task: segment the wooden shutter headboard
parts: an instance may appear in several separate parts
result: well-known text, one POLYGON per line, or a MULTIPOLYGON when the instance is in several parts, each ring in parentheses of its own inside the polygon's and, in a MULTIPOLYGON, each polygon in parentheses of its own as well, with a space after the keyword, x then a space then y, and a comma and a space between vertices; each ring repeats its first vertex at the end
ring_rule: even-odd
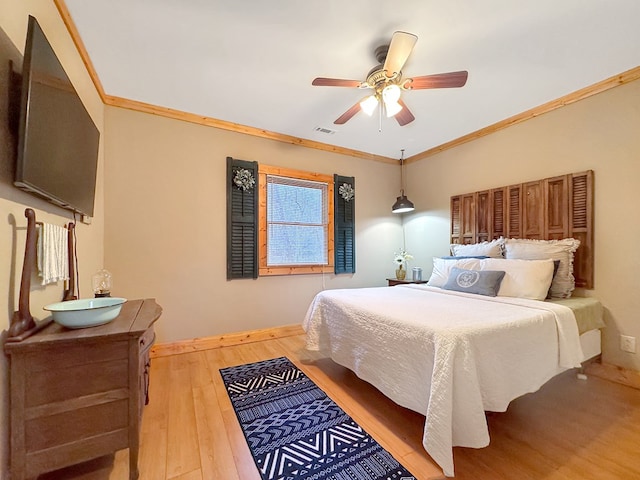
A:
POLYGON ((574 259, 574 272, 576 287, 592 289, 594 281, 593 228, 593 171, 589 170, 525 183, 454 196, 451 197, 451 243, 462 243, 467 244, 493 240, 500 237, 548 240, 572 237, 581 241, 574 259))

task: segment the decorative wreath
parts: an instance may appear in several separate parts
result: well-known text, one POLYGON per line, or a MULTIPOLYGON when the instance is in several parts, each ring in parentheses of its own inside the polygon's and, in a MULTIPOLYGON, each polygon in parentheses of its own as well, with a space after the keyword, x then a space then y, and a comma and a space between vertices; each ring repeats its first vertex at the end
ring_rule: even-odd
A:
POLYGON ((339 193, 345 201, 349 202, 350 200, 354 198, 355 194, 354 188, 349 184, 347 183, 343 183, 339 188, 339 193))
POLYGON ((240 189, 244 191, 250 190, 255 187, 255 180, 250 170, 240 168, 236 170, 233 180, 234 184, 240 189))

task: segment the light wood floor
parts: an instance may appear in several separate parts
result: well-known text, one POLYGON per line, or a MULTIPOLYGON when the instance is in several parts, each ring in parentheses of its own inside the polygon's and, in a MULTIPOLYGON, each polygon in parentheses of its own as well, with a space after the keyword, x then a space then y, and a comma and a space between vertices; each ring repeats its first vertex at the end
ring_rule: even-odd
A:
MULTIPOLYGON (((302 335, 155 359, 152 363, 150 403, 145 409, 141 434, 140 471, 142 480, 260 480, 242 433, 218 372, 218 368, 282 356, 286 356, 295 363, 352 417, 421 480, 442 478, 441 472, 422 448, 421 440, 424 417, 397 406, 349 371, 304 350, 302 335)), ((540 391, 515 400, 506 413, 488 414, 491 446, 481 449, 454 448, 454 456, 457 480, 577 480, 640 479, 640 391, 598 378, 578 380, 573 372, 567 372, 550 381, 540 391)), ((128 478, 127 450, 115 455, 40 477, 40 480, 122 480, 128 478)))

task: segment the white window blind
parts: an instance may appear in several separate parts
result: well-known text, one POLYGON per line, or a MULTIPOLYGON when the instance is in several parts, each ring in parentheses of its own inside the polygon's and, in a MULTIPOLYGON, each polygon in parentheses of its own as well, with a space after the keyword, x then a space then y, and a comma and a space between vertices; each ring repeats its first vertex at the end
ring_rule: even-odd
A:
POLYGON ((328 192, 327 183, 271 175, 267 175, 267 266, 300 265, 328 265, 328 192))

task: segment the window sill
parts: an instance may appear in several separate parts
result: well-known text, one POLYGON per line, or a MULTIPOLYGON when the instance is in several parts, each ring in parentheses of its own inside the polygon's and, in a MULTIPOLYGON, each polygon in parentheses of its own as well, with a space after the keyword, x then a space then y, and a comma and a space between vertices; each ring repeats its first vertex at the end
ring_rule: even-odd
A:
POLYGON ((293 275, 302 274, 309 274, 330 273, 334 272, 334 265, 319 265, 317 266, 291 266, 269 267, 261 267, 259 270, 259 276, 293 275))

